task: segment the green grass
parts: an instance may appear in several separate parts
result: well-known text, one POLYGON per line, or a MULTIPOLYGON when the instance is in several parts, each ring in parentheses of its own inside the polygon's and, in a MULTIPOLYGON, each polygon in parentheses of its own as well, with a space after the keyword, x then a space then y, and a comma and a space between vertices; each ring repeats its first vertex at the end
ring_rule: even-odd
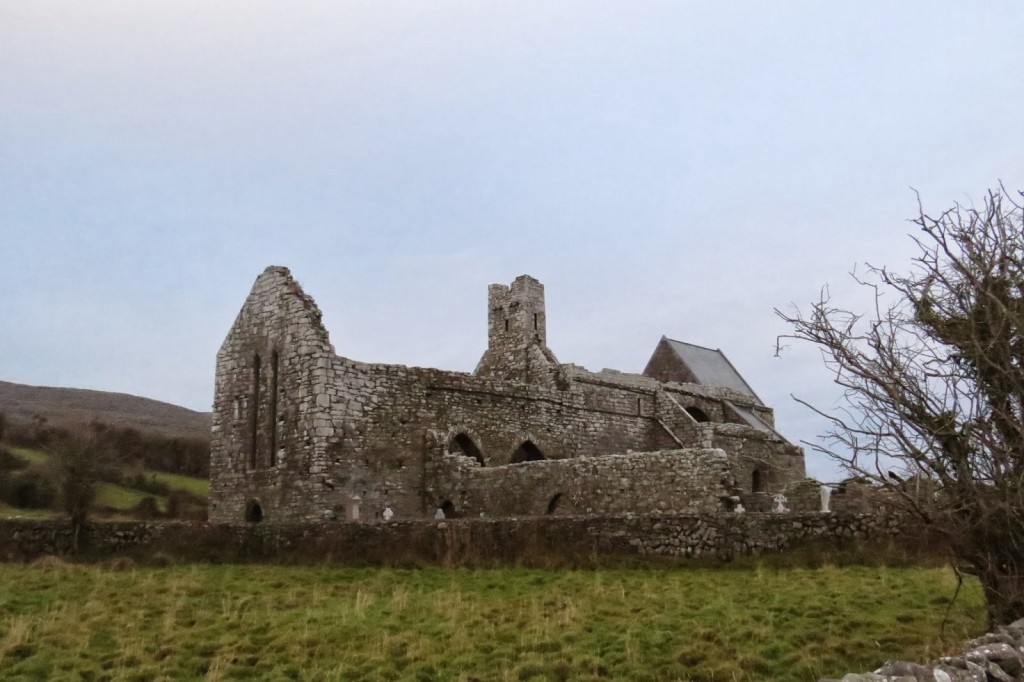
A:
POLYGON ((126 511, 132 509, 143 499, 147 497, 154 497, 161 512, 166 510, 167 502, 166 497, 153 495, 139 490, 105 482, 97 483, 95 505, 101 508, 107 508, 119 511, 126 511))
POLYGON ((166 485, 172 489, 177 489, 184 490, 195 495, 205 497, 209 496, 210 484, 208 479, 194 477, 152 470, 146 470, 145 474, 147 478, 153 478, 158 482, 166 485))
POLYGON ((108 570, 100 566, 67 565, 54 560, 32 566, 0 565, 0 679, 225 680, 262 679, 381 680, 809 680, 872 668, 891 658, 927 659, 947 650, 984 628, 982 597, 976 583, 966 584, 943 635, 939 630, 946 603, 956 586, 948 569, 865 567, 773 570, 631 569, 582 571, 425 569, 415 570, 233 565, 108 570))
POLYGON ((49 459, 49 455, 41 451, 22 447, 10 447, 10 451, 18 458, 33 464, 39 464, 47 462, 49 459))
POLYGON ((50 509, 32 509, 12 507, 0 501, 0 519, 24 519, 31 520, 50 519, 59 516, 59 513, 50 509))

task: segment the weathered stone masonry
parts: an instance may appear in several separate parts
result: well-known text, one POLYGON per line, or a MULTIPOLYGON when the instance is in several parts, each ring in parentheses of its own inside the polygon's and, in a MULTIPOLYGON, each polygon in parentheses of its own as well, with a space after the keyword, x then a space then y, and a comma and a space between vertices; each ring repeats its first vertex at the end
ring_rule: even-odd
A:
POLYGON ((451 515, 610 514, 632 512, 711 512, 728 508, 737 496, 752 506, 804 477, 803 452, 774 431, 772 411, 761 403, 720 352, 663 339, 643 376, 605 370, 596 373, 559 361, 547 346, 543 284, 525 275, 508 286, 491 284, 488 294, 489 345, 474 374, 353 361, 335 354, 317 306, 284 268, 271 267, 259 276, 218 354, 211 467, 211 521, 314 522, 340 518, 373 522, 389 506, 399 518, 423 518, 441 506, 451 515))

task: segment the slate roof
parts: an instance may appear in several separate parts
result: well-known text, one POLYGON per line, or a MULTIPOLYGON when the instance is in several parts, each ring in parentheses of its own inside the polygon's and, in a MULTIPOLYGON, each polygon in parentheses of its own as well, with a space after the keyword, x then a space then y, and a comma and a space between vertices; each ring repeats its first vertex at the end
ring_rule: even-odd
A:
POLYGON ((730 401, 724 401, 727 406, 748 425, 753 427, 761 431, 774 434, 784 439, 774 428, 757 416, 751 408, 734 403, 730 401))
POLYGON ((751 397, 759 406, 764 404, 753 390, 742 377, 721 350, 708 348, 671 339, 666 338, 670 346, 694 376, 699 384, 713 386, 722 386, 751 397))

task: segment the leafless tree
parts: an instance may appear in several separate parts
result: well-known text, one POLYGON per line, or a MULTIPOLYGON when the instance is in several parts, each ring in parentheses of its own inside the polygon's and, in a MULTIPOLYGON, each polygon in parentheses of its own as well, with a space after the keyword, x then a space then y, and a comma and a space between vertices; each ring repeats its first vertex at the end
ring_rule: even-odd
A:
POLYGON ((807 312, 777 312, 794 330, 786 337, 816 344, 844 395, 842 408, 831 411, 811 407, 832 424, 818 449, 840 461, 851 473, 866 477, 893 494, 894 503, 904 507, 945 540, 959 569, 977 576, 984 588, 990 624, 1000 624, 1024 617, 1024 226, 1021 191, 1014 195, 1002 187, 989 192, 980 208, 958 205, 938 215, 927 215, 920 202, 914 239, 919 250, 906 274, 871 266, 854 280, 874 293, 874 310, 863 315, 834 304, 826 288, 807 312))
POLYGON ((55 476, 62 508, 67 515, 73 530, 74 550, 78 551, 82 534, 94 505, 97 487, 104 467, 109 465, 111 458, 108 448, 98 439, 96 429, 82 428, 68 433, 54 443, 52 449, 55 456, 55 476))

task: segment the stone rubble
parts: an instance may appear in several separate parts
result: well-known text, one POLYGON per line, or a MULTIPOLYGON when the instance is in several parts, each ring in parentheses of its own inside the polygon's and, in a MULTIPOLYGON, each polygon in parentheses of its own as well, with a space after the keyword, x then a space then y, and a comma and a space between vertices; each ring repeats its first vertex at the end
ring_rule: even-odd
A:
POLYGON ((942 657, 926 665, 902 661, 890 661, 875 671, 867 673, 850 673, 841 678, 820 678, 820 682, 1024 682, 1024 618, 970 641, 961 655, 942 657))

